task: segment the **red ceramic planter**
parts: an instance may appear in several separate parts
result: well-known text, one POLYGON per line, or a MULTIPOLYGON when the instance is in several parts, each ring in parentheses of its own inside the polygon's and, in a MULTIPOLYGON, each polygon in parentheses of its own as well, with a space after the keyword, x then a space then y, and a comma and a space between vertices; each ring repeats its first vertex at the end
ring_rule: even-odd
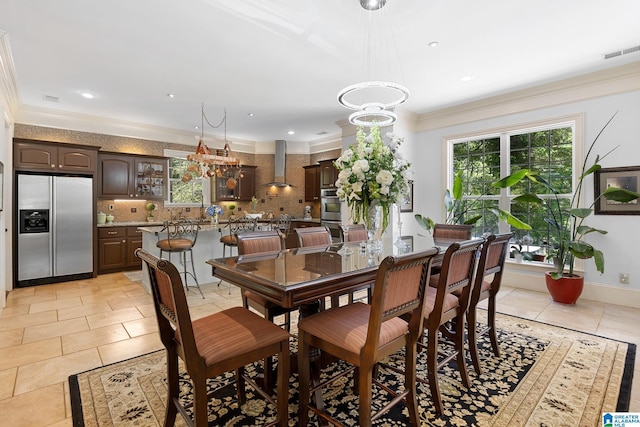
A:
POLYGON ((552 297, 553 301, 565 304, 575 304, 582 292, 584 284, 584 277, 579 275, 569 276, 564 276, 561 278, 556 280, 551 277, 551 272, 545 272, 546 285, 548 290, 552 297))

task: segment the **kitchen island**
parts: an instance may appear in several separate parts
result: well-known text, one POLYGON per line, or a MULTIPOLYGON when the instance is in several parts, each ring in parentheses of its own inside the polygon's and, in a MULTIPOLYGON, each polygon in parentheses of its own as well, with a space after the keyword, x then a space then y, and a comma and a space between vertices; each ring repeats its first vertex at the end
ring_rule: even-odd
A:
MULTIPOLYGON (((209 259, 216 258, 221 258, 223 255, 223 244, 219 241, 222 236, 229 233, 229 229, 226 226, 228 221, 224 220, 216 226, 212 226, 209 222, 201 223, 196 242, 193 248, 193 256, 196 275, 200 284, 213 283, 219 280, 213 277, 211 267, 206 263, 209 259)), ((156 243, 160 240, 166 238, 166 232, 162 232, 163 226, 142 226, 137 229, 142 232, 142 248, 153 255, 160 256, 160 250, 156 247, 156 243)), ((315 226, 320 224, 319 219, 304 220, 298 219, 292 221, 292 226, 289 233, 290 237, 293 235, 293 227, 302 225, 315 226)), ((179 271, 183 271, 180 255, 174 253, 171 257, 171 261, 175 264, 179 271)), ((143 270, 143 276, 142 283, 145 290, 150 293, 150 284, 147 271, 143 270)), ((270 220, 259 220, 258 224, 262 227, 269 226, 270 220)), ((193 286, 196 284, 188 274, 188 286, 193 286)), ((233 255, 237 254, 237 250, 233 250, 233 255)), ((163 254, 164 257, 168 259, 168 254, 163 254)), ((229 250, 227 250, 225 255, 229 256, 229 250)), ((191 259, 187 257, 188 262, 191 259)), ((188 270, 191 271, 190 266, 188 270)))

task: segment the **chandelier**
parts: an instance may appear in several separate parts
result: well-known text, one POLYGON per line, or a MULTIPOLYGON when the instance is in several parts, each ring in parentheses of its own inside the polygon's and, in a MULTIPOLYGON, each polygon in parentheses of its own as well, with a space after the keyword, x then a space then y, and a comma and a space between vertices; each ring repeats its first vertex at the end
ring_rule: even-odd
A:
MULTIPOLYGON (((387 126, 397 122, 397 115, 391 110, 406 101, 410 94, 406 87, 397 83, 380 80, 369 80, 347 86, 338 93, 337 99, 340 104, 349 109, 355 111, 349 117, 350 123, 359 126, 370 127, 375 125, 382 126, 387 126)), ((369 19, 366 44, 365 59, 368 78, 372 67, 373 31, 372 17, 374 13, 385 13, 380 11, 384 6, 387 0, 360 0, 360 4, 363 9, 367 10, 369 19)))
POLYGON ((237 183, 237 179, 242 175, 239 159, 233 155, 227 137, 226 126, 227 112, 225 108, 224 113, 224 117, 218 125, 212 125, 206 116, 203 102, 201 110, 201 135, 195 153, 187 156, 187 159, 193 163, 187 167, 187 171, 182 177, 182 181, 188 182, 195 177, 209 178, 215 176, 220 177, 224 175, 229 177, 227 183, 228 188, 233 189, 237 183), (224 124, 224 145, 223 149, 210 150, 204 143, 204 125, 205 121, 211 128, 218 128, 224 124), (227 172, 232 171, 232 176, 227 172))

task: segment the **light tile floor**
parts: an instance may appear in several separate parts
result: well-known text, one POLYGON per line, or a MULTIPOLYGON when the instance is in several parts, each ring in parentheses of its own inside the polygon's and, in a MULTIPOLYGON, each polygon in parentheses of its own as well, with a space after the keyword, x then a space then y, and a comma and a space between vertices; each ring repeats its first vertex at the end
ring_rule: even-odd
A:
MULTIPOLYGON (((138 283, 132 282, 121 272, 87 280, 18 289, 8 293, 6 308, 0 310, 0 424, 15 427, 72 426, 67 376, 162 348, 157 332, 157 327, 151 298, 138 283)), ((574 307, 553 303, 547 293, 503 287, 498 306, 500 312, 635 343, 640 343, 637 327, 640 322, 640 310, 580 299, 574 307)), ((188 296, 192 318, 198 318, 216 311, 241 304, 239 288, 222 285, 209 284, 202 286, 206 298, 202 299, 196 292, 189 292, 188 296)), ((630 411, 640 413, 640 381, 634 381, 630 411)), ((635 377, 640 379, 640 363, 636 363, 635 377)))

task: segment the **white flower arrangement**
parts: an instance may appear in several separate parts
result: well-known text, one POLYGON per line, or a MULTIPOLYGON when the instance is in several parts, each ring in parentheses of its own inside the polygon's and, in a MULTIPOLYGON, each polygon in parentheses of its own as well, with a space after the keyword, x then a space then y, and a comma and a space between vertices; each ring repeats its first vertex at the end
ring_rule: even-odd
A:
POLYGON ((334 164, 339 173, 336 183, 338 197, 346 202, 351 211, 351 216, 354 222, 364 223, 368 229, 373 225, 367 223, 369 206, 377 202, 382 207, 382 232, 388 227, 389 212, 392 205, 402 200, 408 192, 407 172, 411 164, 403 159, 402 155, 398 150, 403 140, 390 133, 385 134, 384 142, 378 126, 372 126, 368 136, 363 129, 359 127, 356 138, 357 143, 350 146, 334 164))

